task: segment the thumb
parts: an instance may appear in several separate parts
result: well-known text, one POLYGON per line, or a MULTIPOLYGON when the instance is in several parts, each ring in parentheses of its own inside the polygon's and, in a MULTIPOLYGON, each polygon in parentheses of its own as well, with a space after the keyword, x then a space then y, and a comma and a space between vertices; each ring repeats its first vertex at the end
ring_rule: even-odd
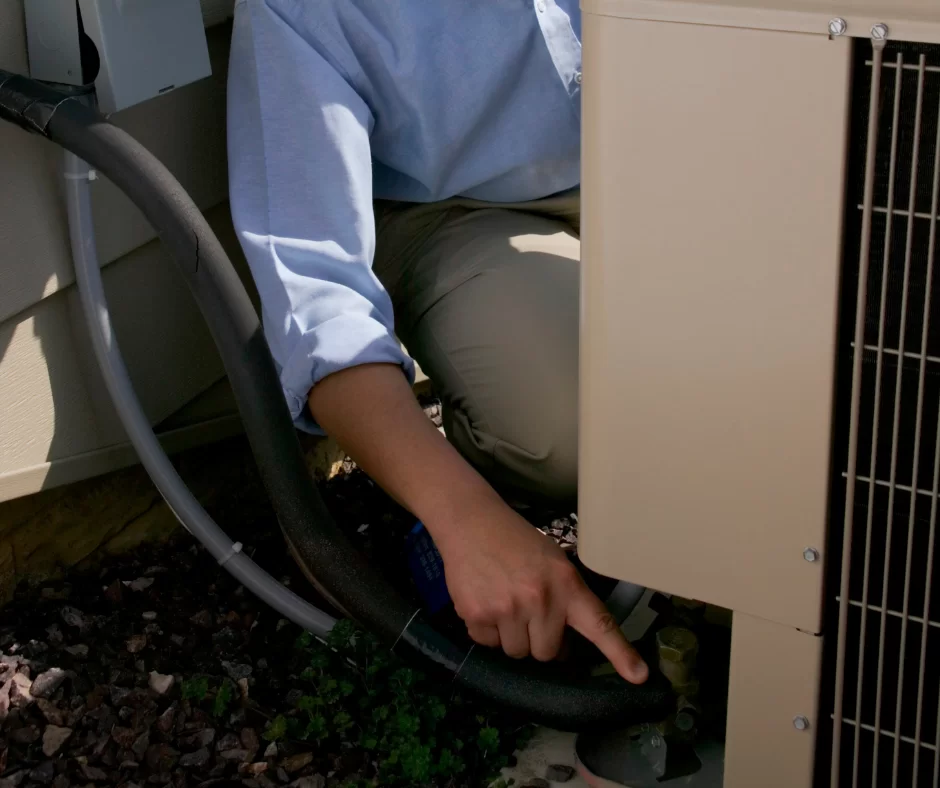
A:
POLYGON ((649 676, 649 668, 637 652, 626 639, 614 618, 603 604, 583 583, 569 601, 567 612, 567 624, 593 643, 607 658, 619 674, 630 683, 643 684, 649 676))

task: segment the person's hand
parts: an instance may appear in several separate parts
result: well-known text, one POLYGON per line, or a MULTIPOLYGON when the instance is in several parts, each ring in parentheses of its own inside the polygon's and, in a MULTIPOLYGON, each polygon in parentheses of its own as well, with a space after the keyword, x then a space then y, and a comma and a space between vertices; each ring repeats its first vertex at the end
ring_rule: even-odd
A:
POLYGON ((437 545, 444 562, 447 585, 457 613, 466 623, 470 637, 478 644, 501 649, 512 658, 524 658, 530 655, 541 662, 558 657, 567 625, 594 643, 623 678, 634 684, 642 684, 648 677, 648 667, 623 635, 617 623, 603 604, 588 588, 562 550, 548 537, 539 532, 500 500, 483 502, 449 525, 437 545))

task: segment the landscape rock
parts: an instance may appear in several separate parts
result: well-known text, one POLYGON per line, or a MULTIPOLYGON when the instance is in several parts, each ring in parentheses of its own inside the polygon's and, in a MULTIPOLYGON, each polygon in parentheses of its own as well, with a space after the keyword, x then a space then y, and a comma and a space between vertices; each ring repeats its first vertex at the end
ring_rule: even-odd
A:
POLYGON ((16 672, 9 680, 10 684, 9 693, 10 705, 14 708, 22 708, 33 703, 34 699, 31 692, 32 681, 24 673, 16 672))
POLYGON ((106 781, 108 777, 107 773, 103 770, 97 767, 87 765, 82 763, 80 769, 84 779, 93 782, 99 782, 106 781))
POLYGON ((150 577, 140 577, 133 581, 125 582, 124 585, 133 591, 138 592, 145 590, 154 584, 154 579, 150 577))
POLYGON ((224 750, 219 753, 220 757, 229 761, 237 761, 242 762, 247 760, 250 754, 248 750, 241 748, 234 748, 232 749, 224 750))
POLYGON ((316 775, 301 777, 290 784, 290 788, 326 788, 327 780, 324 776, 317 774, 316 775))
POLYGON ((16 743, 28 745, 32 744, 39 740, 42 734, 39 728, 34 725, 30 725, 15 730, 10 734, 10 738, 16 743))
POLYGON ((217 732, 211 728, 205 728, 180 739, 179 744, 182 749, 191 751, 210 746, 213 742, 217 732))
POLYGON ((162 733, 169 733, 174 725, 177 706, 175 702, 170 706, 157 718, 155 725, 162 733))
POLYGON ((147 764, 154 772, 169 772, 174 768, 179 760, 180 753, 168 745, 164 744, 153 744, 146 749, 145 756, 147 764))
POLYGON ((228 675, 235 683, 242 679, 247 678, 252 674, 252 667, 249 665, 235 663, 222 660, 221 665, 228 675))
POLYGON ((40 674, 32 683, 30 691, 31 695, 36 698, 50 698, 62 684, 67 677, 67 673, 60 668, 54 667, 40 674))
POLYGON ((36 705, 47 722, 53 725, 63 727, 67 727, 66 722, 67 712, 59 707, 51 701, 41 698, 36 701, 36 705))
POLYGON ((179 761, 179 765, 184 768, 200 768, 206 764, 210 758, 210 753, 208 749, 204 747, 200 749, 182 756, 179 761))
POLYGON ((257 752, 260 747, 260 741, 257 732, 252 728, 245 728, 241 731, 240 740, 244 748, 250 751, 257 752))
POLYGON ((121 602, 123 598, 123 588, 121 582, 116 579, 104 590, 103 594, 106 599, 112 603, 117 604, 121 602))
POLYGON ((47 785, 52 783, 54 776, 54 766, 53 761, 49 760, 41 763, 33 769, 29 774, 30 779, 40 784, 47 785))
POLYGON ((304 768, 312 762, 315 756, 310 752, 304 752, 290 756, 282 761, 281 766, 290 774, 296 773, 304 768))
POLYGON ((125 727, 116 726, 111 729, 111 735, 115 742, 123 749, 131 749, 139 734, 134 729, 125 727))
POLYGON ((60 615, 65 624, 83 631, 87 628, 87 624, 82 611, 70 606, 65 606, 60 610, 60 615))
POLYGON ((160 695, 165 695, 172 688, 175 679, 173 675, 165 675, 152 671, 149 676, 149 684, 150 688, 160 695))

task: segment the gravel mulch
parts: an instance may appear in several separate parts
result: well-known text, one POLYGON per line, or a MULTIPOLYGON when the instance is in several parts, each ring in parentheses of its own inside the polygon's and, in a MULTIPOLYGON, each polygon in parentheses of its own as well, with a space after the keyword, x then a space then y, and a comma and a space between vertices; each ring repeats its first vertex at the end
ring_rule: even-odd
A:
MULTIPOLYGON (((268 742, 262 737, 267 723, 296 705, 298 665, 289 658, 299 631, 239 586, 184 532, 173 543, 122 557, 92 571, 73 571, 62 582, 18 590, 16 600, 0 612, 0 788, 47 786, 226 786, 320 788, 337 784, 346 772, 343 761, 349 754, 321 752, 306 742, 268 742), (218 715, 194 699, 193 687, 218 687, 226 678, 235 691, 218 715)), ((329 507, 359 545, 404 593, 415 594, 403 568, 404 537, 414 522, 349 461, 343 471, 323 487, 329 507)), ((316 597, 288 555, 242 439, 234 439, 230 449, 246 454, 244 478, 234 480, 232 496, 210 512, 258 563, 302 595, 316 602, 316 597)), ((567 546, 575 544, 575 521, 549 511, 531 515, 536 524, 567 546)), ((439 405, 424 401, 429 417, 439 422, 439 405)))

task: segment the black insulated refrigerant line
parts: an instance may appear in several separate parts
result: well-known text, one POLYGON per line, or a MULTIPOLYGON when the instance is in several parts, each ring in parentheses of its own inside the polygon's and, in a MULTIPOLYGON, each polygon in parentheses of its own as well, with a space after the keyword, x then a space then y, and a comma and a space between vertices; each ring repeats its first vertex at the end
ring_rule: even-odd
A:
POLYGON ((317 635, 324 635, 335 621, 278 583, 240 551, 195 500, 163 452, 134 395, 110 327, 91 230, 88 178, 90 167, 107 177, 141 210, 170 251, 191 290, 220 352, 262 480, 287 539, 321 585, 347 614, 426 669, 443 671, 469 690, 526 715, 534 721, 568 731, 661 719, 674 704, 668 684, 656 674, 639 687, 612 676, 572 679, 550 664, 513 660, 492 649, 461 647, 437 631, 365 561, 333 521, 308 471, 257 314, 239 277, 204 217, 171 173, 137 141, 110 123, 83 100, 24 77, 0 71, 0 117, 65 148, 70 227, 77 278, 98 361, 121 419, 148 473, 181 522, 233 576, 278 612, 317 635))

